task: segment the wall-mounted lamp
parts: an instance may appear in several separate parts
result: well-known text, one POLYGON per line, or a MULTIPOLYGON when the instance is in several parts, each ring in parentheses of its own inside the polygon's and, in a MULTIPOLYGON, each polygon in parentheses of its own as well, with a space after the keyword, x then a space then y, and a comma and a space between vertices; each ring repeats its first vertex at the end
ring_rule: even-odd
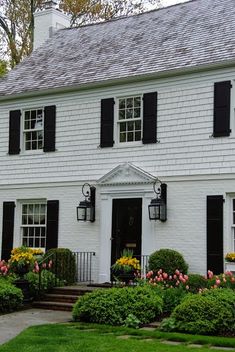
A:
POLYGON ((156 198, 152 199, 151 202, 148 207, 149 213, 149 219, 152 220, 159 220, 163 222, 167 221, 167 185, 159 180, 158 180, 154 183, 153 188, 156 195, 156 198), (157 183, 160 182, 160 186, 156 191, 156 183, 157 183))
POLYGON ((95 203, 96 193, 96 189, 94 186, 90 186, 90 184, 86 183, 85 183, 82 188, 82 192, 85 198, 85 200, 80 202, 78 207, 77 208, 77 220, 80 221, 87 221, 94 222, 95 220, 95 203), (85 187, 87 187, 89 188, 86 192, 84 191, 85 187))

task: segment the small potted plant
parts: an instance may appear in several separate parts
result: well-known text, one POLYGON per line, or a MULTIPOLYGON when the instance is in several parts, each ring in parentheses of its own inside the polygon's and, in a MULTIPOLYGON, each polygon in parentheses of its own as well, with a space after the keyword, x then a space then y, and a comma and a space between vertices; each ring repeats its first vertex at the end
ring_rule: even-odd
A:
POLYGON ((23 246, 20 247, 16 248, 14 248, 11 252, 11 256, 9 262, 8 260, 9 269, 19 276, 14 282, 15 286, 21 289, 23 293, 24 297, 24 302, 28 302, 31 300, 29 288, 29 284, 28 280, 24 278, 24 275, 34 268, 35 263, 39 256, 43 254, 42 250, 38 249, 34 249, 23 246))
POLYGON ((122 253, 120 258, 116 260, 115 264, 113 264, 111 268, 112 276, 113 277, 115 281, 125 282, 126 284, 129 282, 134 280, 140 269, 140 261, 136 258, 133 257, 133 252, 132 250, 124 249, 122 253))
POLYGON ((42 250, 38 249, 34 249, 23 246, 20 247, 16 248, 14 248, 11 252, 11 256, 9 261, 10 269, 21 277, 28 272, 33 269, 35 261, 38 259, 38 256, 43 254, 42 250))
POLYGON ((235 252, 229 252, 231 253, 227 253, 225 257, 226 262, 225 265, 226 271, 228 271, 235 272, 235 252))

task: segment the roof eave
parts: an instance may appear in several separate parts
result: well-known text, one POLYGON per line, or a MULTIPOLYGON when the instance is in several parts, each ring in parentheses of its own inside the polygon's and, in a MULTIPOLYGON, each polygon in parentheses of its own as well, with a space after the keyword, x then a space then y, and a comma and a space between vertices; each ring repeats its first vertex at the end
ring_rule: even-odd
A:
POLYGON ((141 82, 147 80, 152 80, 157 79, 177 76, 181 75, 197 73, 207 71, 211 71, 217 69, 229 68, 230 67, 235 66, 235 59, 232 60, 219 62, 211 64, 200 65, 177 69, 146 74, 140 75, 130 76, 117 79, 112 79, 104 80, 99 82, 95 82, 72 86, 63 87, 32 91, 15 94, 0 96, 0 102, 29 98, 37 97, 42 96, 59 94, 64 93, 69 93, 77 91, 108 87, 110 86, 130 83, 141 82))

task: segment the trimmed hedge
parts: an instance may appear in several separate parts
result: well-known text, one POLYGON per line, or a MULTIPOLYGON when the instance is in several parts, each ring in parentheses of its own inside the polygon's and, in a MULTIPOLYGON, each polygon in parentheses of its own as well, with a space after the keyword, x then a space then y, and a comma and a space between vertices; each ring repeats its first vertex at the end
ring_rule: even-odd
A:
POLYGON ((80 321, 113 325, 123 325, 130 314, 140 321, 141 324, 145 324, 155 320, 162 312, 163 302, 161 298, 157 295, 154 292, 150 287, 142 286, 137 287, 133 287, 115 288, 99 290, 86 294, 77 301, 73 309, 73 319, 76 321, 80 320, 80 321))
POLYGON ((0 312, 2 313, 6 313, 17 310, 18 309, 22 306, 23 299, 23 295, 21 289, 17 288, 12 284, 8 282, 4 282, 4 280, 0 280, 0 312))
POLYGON ((235 314, 234 310, 235 302, 235 292, 228 289, 213 289, 201 294, 188 294, 180 305, 175 308, 170 318, 162 322, 162 328, 166 331, 176 331, 197 334, 215 335, 216 334, 226 334, 235 335, 235 314))
POLYGON ((54 248, 56 249, 51 249, 46 252, 44 256, 45 258, 49 255, 51 254, 47 261, 49 263, 50 260, 52 260, 52 265, 51 270, 56 276, 59 280, 64 282, 66 285, 72 284, 75 282, 76 274, 76 260, 74 255, 69 249, 63 248, 54 248))
POLYGON ((187 274, 188 269, 188 265, 185 261, 182 255, 178 252, 174 250, 170 249, 161 249, 157 251, 156 251, 150 255, 149 260, 149 270, 156 272, 161 269, 169 275, 174 275, 175 271, 178 270, 183 274, 187 274))

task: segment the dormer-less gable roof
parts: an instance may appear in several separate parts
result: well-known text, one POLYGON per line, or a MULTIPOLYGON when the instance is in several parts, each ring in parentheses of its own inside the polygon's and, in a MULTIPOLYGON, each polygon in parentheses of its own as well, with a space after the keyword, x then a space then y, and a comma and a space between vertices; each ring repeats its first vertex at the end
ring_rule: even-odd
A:
POLYGON ((138 15, 72 29, 67 29, 59 31, 42 46, 35 51, 4 78, 0 83, 0 96, 20 94, 59 88, 80 87, 87 85, 147 76, 176 71, 235 62, 235 0, 192 0, 192 1, 138 15))

